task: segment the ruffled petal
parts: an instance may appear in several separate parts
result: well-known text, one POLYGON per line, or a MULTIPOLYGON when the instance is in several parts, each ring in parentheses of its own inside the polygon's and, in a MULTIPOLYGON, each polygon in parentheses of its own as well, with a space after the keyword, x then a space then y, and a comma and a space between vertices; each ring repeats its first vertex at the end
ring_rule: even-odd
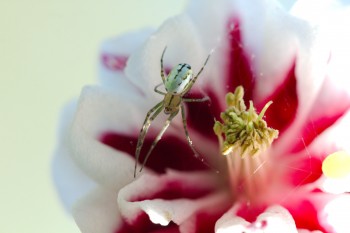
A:
POLYGON ((237 207, 232 208, 221 218, 218 221, 215 228, 217 233, 228 233, 255 232, 278 233, 282 232, 289 233, 296 233, 297 229, 292 216, 287 210, 280 206, 272 206, 267 208, 264 212, 257 217, 255 221, 251 223, 236 215, 237 207))
POLYGON ((208 210, 214 214, 222 214, 227 207, 229 198, 228 193, 218 191, 218 184, 217 177, 210 173, 181 173, 169 170, 166 174, 159 176, 145 174, 135 181, 122 189, 119 193, 118 198, 118 203, 122 214, 126 220, 131 225, 139 224, 140 218, 145 212, 149 217, 150 221, 156 224, 167 226, 171 221, 179 225, 181 232, 198 232, 201 223, 196 221, 199 213, 203 214, 208 210))
POLYGON ((79 199, 86 194, 97 185, 85 174, 82 171, 74 162, 72 158, 72 151, 70 146, 69 139, 70 130, 74 115, 76 107, 76 101, 72 101, 64 107, 61 117, 58 130, 58 145, 57 145, 54 153, 54 157, 52 161, 52 175, 60 198, 65 206, 66 210, 71 211, 72 205, 79 199))
POLYGON ((123 227, 123 222, 120 216, 116 200, 116 193, 114 190, 102 189, 100 188, 95 190, 75 204, 73 211, 73 215, 76 222, 79 228, 82 233, 113 233, 120 232, 123 227))

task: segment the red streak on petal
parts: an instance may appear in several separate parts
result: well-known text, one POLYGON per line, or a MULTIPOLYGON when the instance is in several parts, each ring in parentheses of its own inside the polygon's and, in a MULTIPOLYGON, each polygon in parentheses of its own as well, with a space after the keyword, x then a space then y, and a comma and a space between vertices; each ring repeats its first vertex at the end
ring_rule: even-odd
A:
POLYGON ((179 180, 169 180, 166 184, 162 184, 162 189, 154 193, 149 194, 147 193, 139 194, 136 199, 128 200, 131 202, 141 201, 146 200, 153 199, 157 199, 172 200, 184 198, 189 199, 196 199, 207 195, 216 190, 211 189, 213 188, 207 188, 209 187, 204 188, 200 186, 190 186, 186 184, 183 184, 186 182, 179 180))
POLYGON ((292 123, 295 118, 298 107, 298 99, 296 86, 295 67, 295 61, 287 73, 283 83, 264 101, 260 104, 258 104, 257 109, 261 110, 268 101, 272 100, 273 104, 267 110, 265 115, 268 126, 277 129, 281 132, 285 129, 292 123))
POLYGON ((333 113, 335 114, 331 116, 327 116, 314 120, 307 121, 301 132, 300 138, 292 149, 291 151, 295 153, 305 149, 305 147, 311 144, 313 140, 325 130, 331 126, 340 118, 344 115, 347 109, 346 107, 343 111, 333 113))
POLYGON ((288 173, 287 177, 289 177, 290 181, 293 186, 298 186, 306 184, 311 183, 319 179, 322 174, 322 161, 315 156, 311 156, 308 151, 305 151, 305 155, 303 160, 300 161, 295 164, 291 164, 288 168, 288 173))
POLYGON ((236 215, 243 218, 247 221, 252 223, 256 221, 256 219, 259 215, 265 211, 266 207, 267 206, 255 205, 250 205, 246 204, 248 205, 241 205, 239 209, 237 210, 236 215))
MULTIPOLYGON (((182 171, 204 170, 209 169, 206 165, 199 160, 195 158, 192 151, 188 145, 185 141, 181 141, 177 138, 170 136, 164 136, 158 143, 148 160, 145 166, 159 173, 164 173, 165 169, 170 168, 182 171)), ((124 152, 133 157, 135 156, 135 153, 137 141, 137 137, 118 133, 114 132, 106 132, 100 136, 100 141, 105 144, 117 150, 124 152)), ((147 137, 144 142, 143 149, 142 147, 140 157, 141 164, 148 150, 154 139, 153 137, 147 137)))
MULTIPOLYGON (((213 130, 214 120, 215 118, 219 119, 220 115, 220 110, 219 101, 214 93, 209 89, 205 92, 210 99, 210 101, 203 102, 197 103, 186 103, 187 108, 186 117, 189 129, 190 132, 192 129, 196 130, 201 135, 213 140, 213 142, 217 142, 217 138, 213 130)), ((192 98, 199 99, 205 97, 201 94, 192 92, 185 98, 192 98)))
POLYGON ((196 233, 213 233, 214 231, 216 221, 221 217, 222 213, 218 214, 210 214, 208 210, 207 212, 200 212, 196 213, 195 220, 194 219, 195 225, 195 229, 191 232, 196 233))
POLYGON ((229 209, 231 203, 229 201, 226 206, 226 204, 219 204, 211 205, 207 206, 202 209, 197 211, 184 222, 181 227, 182 227, 183 232, 194 233, 213 233, 215 228, 215 224, 220 217, 229 209))
POLYGON ((115 231, 113 232, 116 233, 179 233, 179 231, 178 227, 175 223, 171 222, 170 222, 168 226, 160 226, 162 225, 152 223, 146 213, 143 212, 131 223, 124 221, 121 227, 115 231))
POLYGON ((253 96, 253 91, 255 84, 255 80, 251 68, 250 64, 243 47, 242 40, 241 32, 239 26, 239 21, 236 19, 231 19, 228 25, 228 41, 229 45, 228 54, 227 73, 225 87, 226 91, 234 92, 237 86, 242 85, 244 89, 245 93, 244 99, 247 105, 249 104, 249 100, 252 100, 253 96))
POLYGON ((317 210, 310 201, 306 200, 303 200, 298 203, 293 203, 293 205, 288 205, 290 206, 286 207, 293 217, 295 221, 297 228, 302 228, 307 229, 311 231, 315 230, 319 230, 323 232, 326 232, 320 224, 318 220, 318 214, 317 210))
POLYGON ((106 68, 113 71, 123 71, 126 65, 128 58, 127 56, 118 55, 108 54, 102 54, 101 57, 101 61, 105 68, 106 68))

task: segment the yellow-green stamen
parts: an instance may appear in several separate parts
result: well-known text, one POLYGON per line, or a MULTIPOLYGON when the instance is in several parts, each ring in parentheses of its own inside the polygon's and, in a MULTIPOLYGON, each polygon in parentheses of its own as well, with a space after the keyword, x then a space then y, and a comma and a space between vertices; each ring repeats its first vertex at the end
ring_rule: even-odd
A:
POLYGON ((227 107, 226 111, 221 113, 222 122, 215 121, 214 128, 214 132, 218 137, 221 148, 221 152, 223 155, 227 155, 234 151, 235 154, 239 154, 243 158, 247 155, 253 156, 266 150, 278 136, 278 131, 267 126, 266 122, 262 119, 267 109, 272 104, 272 100, 266 104, 259 115, 257 114, 252 101, 250 101, 250 105, 248 111, 243 100, 244 93, 243 86, 236 87, 235 93, 228 93, 226 96, 226 101, 227 107))

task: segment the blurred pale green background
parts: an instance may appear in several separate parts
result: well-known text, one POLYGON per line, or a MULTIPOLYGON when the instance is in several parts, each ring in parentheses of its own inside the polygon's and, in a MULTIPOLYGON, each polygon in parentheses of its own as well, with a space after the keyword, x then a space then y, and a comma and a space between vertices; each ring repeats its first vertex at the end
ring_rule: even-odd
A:
POLYGON ((102 40, 121 33, 147 26, 157 27, 167 18, 182 11, 185 5, 185 0, 150 0, 146 1, 132 0, 102 0, 98 1, 84 0, 39 0, 25 1, 15 0, 11 1, 1 0, 0 5, 0 110, 0 185, 0 233, 62 233, 79 232, 74 222, 64 210, 58 199, 51 177, 50 165, 52 153, 56 142, 56 127, 61 108, 68 99, 79 95, 82 85, 95 82, 97 54, 98 47, 102 40))

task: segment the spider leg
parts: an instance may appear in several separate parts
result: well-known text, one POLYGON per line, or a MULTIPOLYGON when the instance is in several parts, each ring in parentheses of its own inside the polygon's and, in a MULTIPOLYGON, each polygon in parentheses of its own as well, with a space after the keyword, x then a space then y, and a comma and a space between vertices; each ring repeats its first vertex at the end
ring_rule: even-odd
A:
POLYGON ((141 172, 149 157, 151 153, 157 144, 160 140, 166 130, 170 124, 173 118, 177 115, 178 111, 172 113, 171 114, 166 121, 163 127, 159 133, 156 138, 153 142, 144 160, 141 168, 140 171, 141 172))
POLYGON ((183 98, 181 99, 185 102, 201 102, 210 101, 210 98, 207 96, 204 97, 199 99, 189 98, 183 98))
POLYGON ((201 68, 197 74, 192 80, 191 82, 194 83, 203 70, 207 63, 209 59, 211 54, 209 54, 205 62, 204 63, 204 64, 201 68))
POLYGON ((189 84, 185 89, 183 92, 183 93, 187 93, 192 87, 203 70, 207 63, 209 59, 211 54, 209 54, 204 64, 201 68, 197 74, 194 78, 190 80, 189 84))
POLYGON ((165 52, 167 48, 167 46, 165 46, 165 47, 162 54, 161 59, 160 63, 161 61, 161 77, 164 84, 165 82, 165 74, 163 64, 163 59, 165 52))
POLYGON ((158 115, 163 109, 164 108, 163 101, 162 101, 157 104, 151 109, 148 112, 145 119, 139 135, 137 144, 136 148, 135 157, 135 164, 134 177, 136 177, 136 173, 137 165, 139 158, 140 153, 146 134, 149 128, 151 123, 158 115))
POLYGON ((195 155, 196 158, 199 158, 199 154, 195 149, 193 145, 193 143, 189 135, 187 127, 187 121, 186 119, 184 106, 185 105, 181 104, 181 112, 183 125, 187 141, 190 147, 195 155))
POLYGON ((201 73, 206 65, 209 59, 211 54, 209 54, 205 62, 197 74, 193 79, 191 79, 190 83, 186 89, 187 89, 187 91, 191 89, 194 84, 201 73))
POLYGON ((167 94, 163 92, 159 90, 158 91, 158 86, 159 88, 162 84, 163 86, 163 83, 159 83, 161 84, 156 85, 154 89, 155 92, 162 95, 166 95, 167 94))
POLYGON ((181 112, 183 124, 186 137, 187 141, 195 156, 198 159, 208 167, 210 168, 211 167, 205 160, 202 155, 199 154, 196 150, 193 145, 193 143, 189 135, 187 127, 187 123, 186 119, 185 112, 184 104, 181 104, 181 112))

